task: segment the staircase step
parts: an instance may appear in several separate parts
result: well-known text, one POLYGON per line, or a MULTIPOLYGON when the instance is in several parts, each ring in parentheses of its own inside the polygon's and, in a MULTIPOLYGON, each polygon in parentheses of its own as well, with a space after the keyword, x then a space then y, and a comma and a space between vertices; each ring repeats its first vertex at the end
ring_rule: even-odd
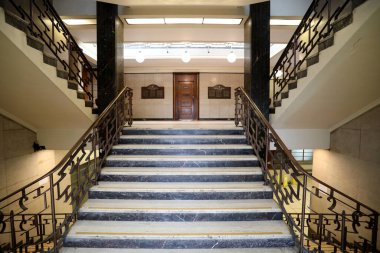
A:
POLYGON ((253 154, 253 150, 251 146, 243 144, 239 145, 210 144, 206 145, 205 144, 199 145, 191 145, 169 144, 153 144, 149 145, 143 144, 129 144, 127 145, 117 145, 113 146, 112 150, 112 154, 116 155, 120 154, 125 155, 244 155, 253 154))
POLYGON ((26 38, 27 36, 27 45, 33 48, 42 52, 44 51, 44 43, 42 42, 37 38, 31 35, 27 35, 26 38))
POLYGON ((68 80, 68 89, 77 90, 78 90, 78 86, 79 86, 77 81, 75 80, 68 80))
POLYGON ((330 35, 330 36, 323 39, 318 43, 318 51, 320 52, 334 45, 334 35, 330 35))
POLYGON ((6 23, 26 33, 28 32, 28 27, 29 23, 16 15, 9 11, 5 10, 5 19, 6 23))
POLYGON ((313 65, 318 63, 319 61, 319 54, 315 54, 317 55, 309 56, 307 59, 306 57, 307 67, 309 67, 313 65))
POLYGON ((158 129, 148 128, 124 128, 123 130, 123 134, 126 135, 243 135, 244 133, 243 129, 241 128, 235 128, 237 127, 229 129, 228 128, 222 129, 204 129, 200 128, 188 129, 179 129, 181 128, 176 129, 166 128, 168 129, 162 128, 158 129))
POLYGON ((341 18, 333 23, 332 25, 334 33, 335 33, 343 29, 349 25, 353 22, 353 14, 351 13, 347 15, 346 16, 341 18))
POLYGON ((296 89, 297 87, 297 81, 295 80, 296 81, 292 81, 288 83, 288 90, 296 89))
POLYGON ((272 199, 242 200, 149 200, 89 199, 79 211, 78 220, 104 220, 141 221, 175 221, 179 222, 190 221, 236 221, 269 220, 282 220, 282 211, 272 199))
POLYGON ((256 157, 252 155, 237 155, 229 156, 225 155, 201 156, 165 156, 155 155, 143 156, 121 155, 111 155, 106 158, 106 166, 109 167, 255 167, 259 165, 258 161, 256 157))
POLYGON ((153 248, 168 249, 197 248, 236 248, 273 247, 285 247, 294 245, 292 237, 283 221, 266 221, 222 222, 141 222, 119 221, 77 221, 76 226, 73 226, 65 239, 64 246, 67 247, 124 248, 153 248))
POLYGON ((92 187, 89 192, 89 198, 96 199, 148 199, 165 200, 176 199, 189 200, 196 199, 200 200, 215 199, 270 199, 273 197, 273 193, 270 187, 263 185, 263 182, 163 182, 130 182, 126 183, 120 182, 108 182, 100 181, 98 185, 92 187))
POLYGON ((45 53, 43 55, 43 61, 44 63, 49 65, 52 66, 57 67, 57 59, 53 56, 49 55, 45 53))
POLYGON ((289 97, 289 91, 285 91, 287 92, 282 92, 281 95, 281 99, 285 99, 289 97))
POLYGON ((234 167, 230 168, 226 167, 213 167, 211 168, 207 167, 203 168, 196 167, 184 168, 178 168, 142 167, 106 167, 101 170, 100 179, 102 181, 107 181, 140 182, 224 182, 262 181, 263 179, 261 168, 257 167, 234 167))
POLYGON ((306 77, 307 77, 307 69, 301 69, 303 70, 299 70, 297 73, 297 78, 300 79, 306 77))
POLYGON ((265 248, 236 248, 218 249, 212 248, 214 249, 125 249, 103 248, 77 248, 63 247, 60 251, 60 253, 105 253, 103 252, 112 253, 295 253, 299 252, 295 247, 265 248))
POLYGON ((243 135, 121 135, 119 142, 121 144, 246 144, 246 137, 243 135))

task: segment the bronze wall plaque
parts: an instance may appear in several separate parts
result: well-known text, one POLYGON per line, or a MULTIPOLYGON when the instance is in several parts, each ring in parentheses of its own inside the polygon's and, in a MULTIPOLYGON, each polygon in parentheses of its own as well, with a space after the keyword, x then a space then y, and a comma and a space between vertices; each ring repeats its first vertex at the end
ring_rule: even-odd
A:
POLYGON ((164 87, 159 87, 159 86, 155 84, 151 84, 149 85, 141 88, 141 98, 144 99, 164 99, 164 87))
POLYGON ((208 87, 208 98, 211 99, 230 99, 231 97, 231 87, 226 87, 221 84, 219 84, 212 87, 208 87))

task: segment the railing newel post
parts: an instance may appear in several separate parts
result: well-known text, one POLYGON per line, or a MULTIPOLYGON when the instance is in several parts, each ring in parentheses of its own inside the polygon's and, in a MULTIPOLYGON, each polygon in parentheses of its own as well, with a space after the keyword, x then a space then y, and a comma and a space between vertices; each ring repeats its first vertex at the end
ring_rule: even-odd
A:
POLYGON ((372 247, 372 251, 375 252, 377 251, 377 243, 378 227, 378 222, 379 214, 376 212, 374 212, 374 221, 371 240, 372 241, 371 243, 372 247))
POLYGON ((267 185, 268 185, 268 175, 267 177, 268 171, 269 156, 270 148, 270 143, 269 130, 270 129, 266 128, 265 139, 265 162, 264 175, 264 184, 267 185))
POLYGON ((344 253, 346 250, 346 245, 347 235, 346 218, 346 214, 344 210, 342 212, 341 218, 342 216, 342 222, 341 227, 342 225, 341 232, 341 248, 340 248, 344 253))
POLYGON ((54 245, 53 252, 58 252, 57 249, 57 243, 56 224, 56 217, 55 202, 54 183, 53 174, 50 174, 49 176, 49 180, 50 190, 49 188, 50 193, 51 209, 52 221, 51 225, 52 224, 53 243, 54 245))
POLYGON ((303 193, 301 205, 302 205, 301 222, 301 229, 300 240, 301 248, 305 247, 304 246, 304 241, 305 225, 305 221, 306 205, 307 181, 307 175, 305 174, 303 174, 303 193))

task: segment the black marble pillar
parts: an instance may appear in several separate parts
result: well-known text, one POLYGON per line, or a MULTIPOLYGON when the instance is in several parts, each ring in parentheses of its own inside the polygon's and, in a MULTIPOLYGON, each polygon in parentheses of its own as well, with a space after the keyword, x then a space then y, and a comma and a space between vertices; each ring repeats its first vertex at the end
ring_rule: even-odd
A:
POLYGON ((113 4, 97 2, 97 58, 98 80, 98 96, 97 103, 100 114, 117 95, 124 85, 124 72, 123 29, 123 23, 118 16, 118 6, 113 4))
POLYGON ((249 17, 244 27, 244 42, 245 46, 244 59, 244 87, 246 92, 248 93, 267 119, 269 118, 269 80, 270 48, 270 1, 249 5, 249 17))

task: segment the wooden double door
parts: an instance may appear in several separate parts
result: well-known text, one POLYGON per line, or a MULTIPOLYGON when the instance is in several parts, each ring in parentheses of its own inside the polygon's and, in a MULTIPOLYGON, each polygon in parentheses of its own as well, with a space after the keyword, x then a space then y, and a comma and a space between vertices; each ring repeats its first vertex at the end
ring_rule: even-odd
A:
POLYGON ((199 99, 198 98, 198 73, 174 73, 174 119, 179 120, 197 120, 198 118, 199 99))

